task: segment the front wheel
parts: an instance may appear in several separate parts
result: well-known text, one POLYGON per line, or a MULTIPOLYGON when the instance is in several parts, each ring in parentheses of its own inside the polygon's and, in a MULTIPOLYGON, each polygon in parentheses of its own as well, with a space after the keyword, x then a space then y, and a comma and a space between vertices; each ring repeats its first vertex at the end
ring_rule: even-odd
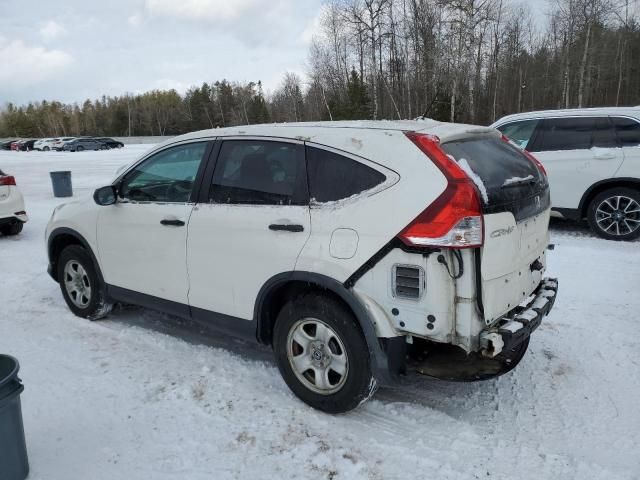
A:
POLYGON ((72 312, 79 317, 96 320, 105 316, 112 310, 112 304, 105 300, 105 289, 92 259, 88 252, 82 247, 78 245, 70 245, 63 250, 57 260, 57 276, 65 301, 72 312))
POLYGON ((607 190, 597 195, 589 204, 588 219, 591 229, 600 237, 613 240, 632 240, 640 236, 640 191, 634 189, 621 187, 607 190))
POLYGON ((279 370, 290 389, 303 401, 314 408, 329 413, 342 413, 352 410, 365 401, 375 392, 376 384, 371 372, 367 344, 354 316, 345 306, 333 298, 318 294, 305 294, 288 302, 278 314, 274 331, 274 349, 279 370))
POLYGON ((47 152, 50 151, 50 148, 46 146, 43 148, 43 151, 47 152))

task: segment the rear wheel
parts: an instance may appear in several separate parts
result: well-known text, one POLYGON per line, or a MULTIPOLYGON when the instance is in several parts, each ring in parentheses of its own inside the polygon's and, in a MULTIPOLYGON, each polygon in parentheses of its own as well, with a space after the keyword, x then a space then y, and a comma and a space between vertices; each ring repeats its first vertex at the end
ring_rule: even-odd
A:
POLYGON ((318 294, 305 294, 290 301, 284 306, 277 318, 274 333, 274 349, 279 370, 288 386, 299 398, 312 407, 330 413, 342 413, 353 409, 371 396, 375 390, 375 383, 370 369, 367 343, 351 312, 343 305, 332 298, 318 294))
POLYGON ((6 236, 14 236, 19 234, 23 229, 23 222, 19 221, 16 221, 18 222, 8 225, 6 225, 2 227, 0 227, 0 233, 1 233, 6 236))
POLYGON ((610 189, 600 193, 591 201, 588 211, 588 219, 591 229, 602 238, 614 240, 631 240, 640 237, 640 191, 629 188, 620 187, 610 189))
POLYGON ((57 277, 65 300, 69 308, 75 315, 92 320, 97 320, 107 315, 112 310, 112 304, 105 301, 105 288, 98 275, 96 267, 89 253, 82 247, 78 245, 70 245, 63 250, 57 260, 57 277))

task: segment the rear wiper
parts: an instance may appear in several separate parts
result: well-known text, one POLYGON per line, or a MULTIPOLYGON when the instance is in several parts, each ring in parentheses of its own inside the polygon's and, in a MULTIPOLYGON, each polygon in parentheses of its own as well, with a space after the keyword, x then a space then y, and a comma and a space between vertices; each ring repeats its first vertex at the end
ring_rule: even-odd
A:
POLYGON ((501 187, 502 189, 507 188, 516 187, 524 185, 531 185, 537 183, 534 177, 530 175, 528 177, 522 178, 514 178, 506 180, 501 187))

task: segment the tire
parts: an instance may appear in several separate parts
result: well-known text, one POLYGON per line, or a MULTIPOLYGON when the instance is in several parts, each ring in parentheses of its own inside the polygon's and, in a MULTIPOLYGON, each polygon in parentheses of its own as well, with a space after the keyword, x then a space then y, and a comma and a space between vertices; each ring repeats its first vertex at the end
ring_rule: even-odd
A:
POLYGON ((84 147, 82 146, 78 146, 77 148, 76 146, 76 151, 79 152, 84 150, 84 147))
POLYGON ((327 413, 344 413, 355 408, 372 396, 376 388, 376 384, 371 372, 367 343, 353 315, 344 305, 332 298, 319 294, 313 293, 302 295, 286 303, 277 317, 273 337, 274 350, 279 370, 284 380, 296 396, 312 407, 327 413), (317 372, 324 372, 321 380, 316 381, 317 372), (295 362, 293 358, 300 358, 299 362, 295 362), (301 339, 299 343, 293 338, 301 339))
POLYGON ((18 222, 8 225, 6 225, 0 228, 0 233, 1 233, 6 236, 14 236, 19 234, 23 229, 23 222, 21 221, 16 221, 18 222))
POLYGON ((112 309, 113 305, 105 300, 105 286, 90 255, 84 247, 77 245, 70 245, 63 249, 57 260, 57 276, 63 296, 70 310, 77 316, 91 320, 95 320, 105 317, 112 309))
POLYGON ((589 224, 593 232, 600 237, 611 240, 626 241, 640 237, 640 190, 623 187, 618 187, 601 192, 590 202, 587 215, 589 224))
POLYGON ((45 152, 50 151, 50 148, 46 146, 43 148, 43 152, 44 150, 45 152))

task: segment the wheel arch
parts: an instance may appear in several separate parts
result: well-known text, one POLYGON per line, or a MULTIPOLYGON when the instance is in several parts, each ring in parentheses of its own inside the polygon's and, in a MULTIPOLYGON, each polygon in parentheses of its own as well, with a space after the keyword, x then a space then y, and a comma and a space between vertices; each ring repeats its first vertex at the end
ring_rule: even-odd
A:
POLYGON ((286 301, 301 292, 312 290, 319 290, 337 299, 351 311, 364 335, 368 348, 372 370, 376 379, 380 382, 385 384, 392 383, 392 378, 389 371, 387 355, 377 337, 374 325, 364 305, 339 281, 321 274, 311 272, 295 271, 278 274, 267 281, 260 290, 255 303, 254 312, 254 318, 256 325, 256 334, 259 342, 265 344, 271 344, 273 329, 277 315, 286 301))
POLYGON ((48 238, 47 245, 47 251, 49 262, 48 272, 54 280, 58 282, 57 273, 57 264, 58 258, 63 249, 70 245, 80 245, 88 252, 95 266, 98 277, 103 284, 104 282, 99 264, 91 247, 87 240, 79 233, 72 229, 64 227, 59 227, 52 231, 48 238))
POLYGON ((619 187, 640 190, 640 178, 628 177, 620 177, 603 180, 595 183, 584 193, 580 202, 578 210, 581 219, 587 217, 590 202, 600 193, 608 189, 619 187))

